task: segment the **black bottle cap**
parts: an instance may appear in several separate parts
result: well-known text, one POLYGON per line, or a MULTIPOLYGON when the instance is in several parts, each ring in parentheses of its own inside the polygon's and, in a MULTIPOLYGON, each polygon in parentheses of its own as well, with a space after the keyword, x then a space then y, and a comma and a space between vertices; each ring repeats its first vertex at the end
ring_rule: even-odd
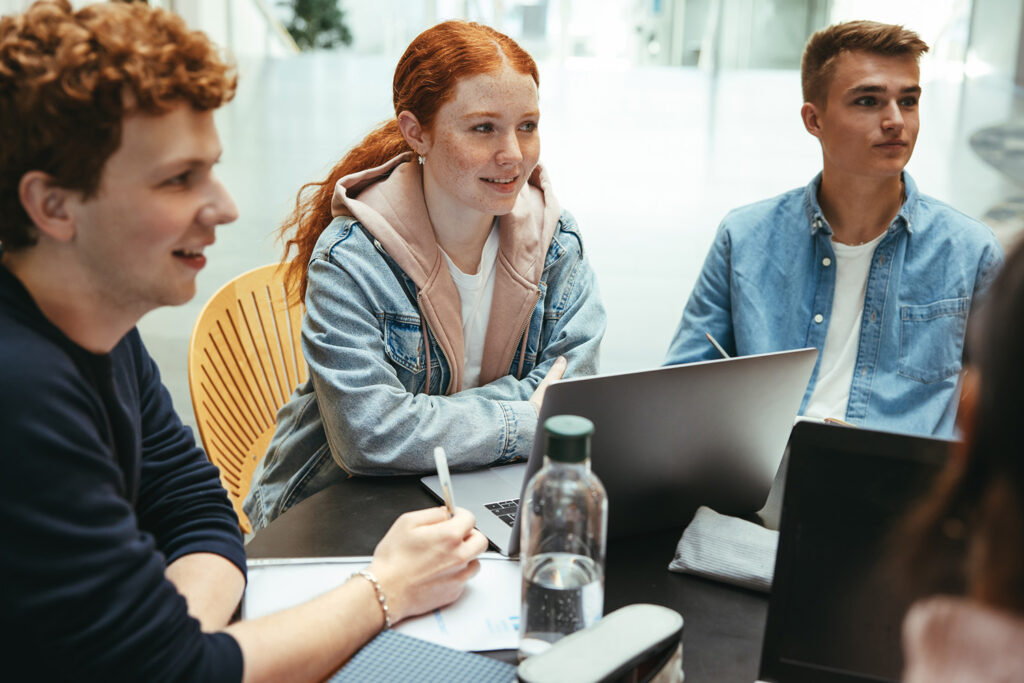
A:
POLYGON ((546 420, 544 424, 545 440, 545 454, 554 461, 570 463, 577 463, 582 462, 590 457, 590 437, 594 431, 594 425, 590 420, 576 415, 557 415, 546 420))

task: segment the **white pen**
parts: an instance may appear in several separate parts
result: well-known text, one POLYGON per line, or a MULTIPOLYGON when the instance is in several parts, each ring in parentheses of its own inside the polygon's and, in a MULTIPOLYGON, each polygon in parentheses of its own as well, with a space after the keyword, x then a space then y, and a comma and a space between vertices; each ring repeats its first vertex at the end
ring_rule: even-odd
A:
POLYGON ((718 342, 709 332, 705 332, 705 335, 710 343, 711 343, 720 354, 724 358, 730 358, 730 356, 718 342))
POLYGON ((455 508, 454 494, 445 451, 443 447, 439 446, 434 448, 434 457, 437 471, 444 500, 450 516, 454 516, 455 508))

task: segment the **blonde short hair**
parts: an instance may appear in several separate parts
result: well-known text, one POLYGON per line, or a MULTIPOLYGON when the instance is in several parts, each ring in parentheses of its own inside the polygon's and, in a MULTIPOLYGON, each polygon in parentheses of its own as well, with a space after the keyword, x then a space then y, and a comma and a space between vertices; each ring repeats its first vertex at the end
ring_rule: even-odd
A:
POLYGON ((918 34, 901 26, 870 21, 851 21, 830 26, 813 34, 806 45, 802 58, 801 75, 804 101, 821 104, 826 100, 838 57, 843 51, 861 51, 886 56, 911 56, 917 59, 930 48, 918 34))

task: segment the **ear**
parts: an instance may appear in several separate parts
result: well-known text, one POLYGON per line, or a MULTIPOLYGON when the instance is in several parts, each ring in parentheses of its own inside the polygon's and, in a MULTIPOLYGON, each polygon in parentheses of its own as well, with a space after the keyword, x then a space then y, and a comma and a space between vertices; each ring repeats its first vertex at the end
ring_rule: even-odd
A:
POLYGON ((399 128, 405 140, 416 153, 425 157, 430 147, 430 136, 422 127, 416 116, 411 112, 406 110, 399 113, 397 119, 399 128))
POLYGON ((820 139, 822 132, 820 118, 820 111, 818 105, 810 102, 805 102, 801 109, 801 116, 806 130, 811 134, 820 139))
POLYGON ((40 233, 60 242, 70 241, 75 233, 74 221, 69 206, 73 200, 71 196, 73 191, 57 186, 53 177, 43 171, 28 171, 19 182, 19 198, 24 209, 40 233))

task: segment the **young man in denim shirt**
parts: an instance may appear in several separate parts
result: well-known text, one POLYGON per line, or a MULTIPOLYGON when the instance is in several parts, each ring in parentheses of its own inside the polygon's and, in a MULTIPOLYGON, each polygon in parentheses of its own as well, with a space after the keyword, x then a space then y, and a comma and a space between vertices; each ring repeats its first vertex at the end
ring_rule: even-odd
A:
POLYGON ((988 285, 1002 261, 1002 250, 987 226, 920 192, 904 168, 911 157, 919 129, 919 56, 929 48, 915 33, 893 25, 861 21, 833 25, 811 36, 802 60, 803 123, 822 146, 823 170, 807 187, 731 211, 722 222, 667 355, 669 365, 719 357, 704 335, 710 332, 730 354, 747 355, 814 346, 820 354, 799 411, 805 416, 839 418, 856 425, 901 432, 947 436, 952 434, 965 325, 972 298, 988 285))

